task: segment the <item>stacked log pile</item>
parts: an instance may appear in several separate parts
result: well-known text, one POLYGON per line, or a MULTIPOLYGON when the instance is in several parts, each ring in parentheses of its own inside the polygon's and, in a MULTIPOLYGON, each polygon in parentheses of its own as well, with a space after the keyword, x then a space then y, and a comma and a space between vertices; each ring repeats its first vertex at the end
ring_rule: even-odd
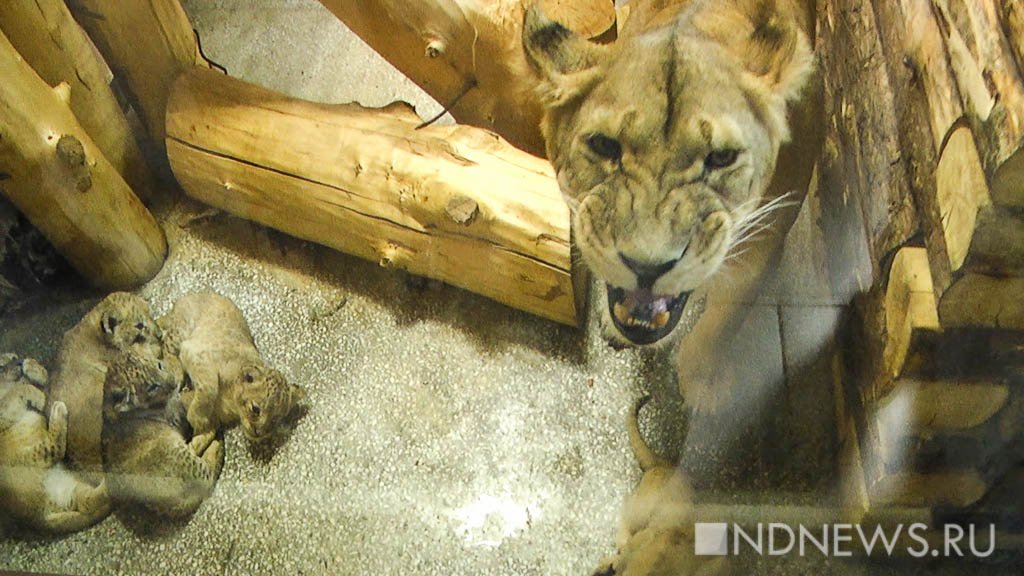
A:
POLYGON ((839 429, 849 431, 842 462, 847 473, 864 479, 846 491, 848 503, 864 512, 886 506, 968 509, 986 501, 992 488, 1011 475, 1022 454, 1014 451, 1024 429, 1024 367, 1015 356, 996 353, 1024 339, 1024 199, 1022 161, 1024 110, 1019 7, 995 0, 904 0, 863 5, 849 0, 826 4, 818 19, 825 74, 829 142, 822 159, 825 198, 833 198, 823 217, 826 236, 840 240, 829 255, 832 277, 836 293, 857 293, 853 376, 847 384, 847 409, 839 429), (860 210, 845 210, 851 201, 860 210))

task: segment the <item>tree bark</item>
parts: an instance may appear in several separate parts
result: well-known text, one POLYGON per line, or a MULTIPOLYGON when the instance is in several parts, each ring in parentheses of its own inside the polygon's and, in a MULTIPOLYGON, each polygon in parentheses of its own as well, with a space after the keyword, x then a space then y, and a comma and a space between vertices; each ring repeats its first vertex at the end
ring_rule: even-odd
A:
MULTIPOLYGON (((411 3, 397 0, 319 0, 324 5, 375 50, 441 104, 447 105, 466 92, 450 109, 457 122, 492 130, 517 147, 537 155, 543 155, 545 150, 539 127, 542 110, 535 92, 536 82, 521 49, 521 26, 526 5, 525 0, 503 0, 492 2, 467 2, 463 0, 431 0, 411 3)), ((582 3, 556 0, 541 0, 542 7, 566 26, 585 35, 602 34, 615 25, 614 3, 604 0, 588 0, 582 3)))
POLYGON ((179 73, 194 66, 209 66, 199 51, 194 30, 178 0, 143 0, 121 1, 97 0, 66 0, 73 14, 89 34, 117 76, 123 80, 142 118, 150 137, 158 147, 162 149, 165 135, 165 114, 167 98, 174 80, 179 73))
POLYGON ((39 78, 4 36, 0 35, 0 116, 0 186, 17 207, 50 241, 87 280, 104 289, 120 289, 136 286, 148 280, 160 270, 166 253, 166 242, 160 227, 87 134, 68 107, 69 89, 65 83, 53 89, 39 78))
POLYGON ((110 86, 111 76, 109 70, 85 33, 72 17, 62 0, 6 0, 0 3, 0 28, 21 55, 47 84, 54 86, 63 82, 69 84, 71 95, 71 110, 104 155, 135 192, 144 199, 151 195, 152 180, 131 128, 110 86))
POLYGON ((997 0, 931 0, 946 40, 946 45, 952 66, 974 124, 977 138, 981 145, 986 171, 991 177, 994 197, 999 201, 1018 206, 1024 205, 1024 81, 1002 23, 1004 11, 997 4, 997 0))
POLYGON ((323 105, 296 100, 207 70, 195 69, 181 76, 171 94, 167 120, 167 146, 172 169, 186 191, 197 199, 280 230, 392 267, 436 278, 559 322, 575 326, 577 300, 571 277, 569 215, 549 164, 514 148, 493 134, 466 126, 433 126, 417 131, 418 117, 400 103, 377 111, 353 105, 323 105))

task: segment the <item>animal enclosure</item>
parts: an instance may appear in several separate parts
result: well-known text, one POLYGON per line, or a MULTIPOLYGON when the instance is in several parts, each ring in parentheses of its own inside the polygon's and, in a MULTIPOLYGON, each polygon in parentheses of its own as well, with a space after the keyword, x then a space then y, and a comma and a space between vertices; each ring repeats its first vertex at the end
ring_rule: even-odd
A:
MULTIPOLYGON (((0 572, 103 574, 591 574, 616 553, 619 516, 649 468, 675 470, 665 502, 688 507, 684 539, 691 554, 694 523, 725 523, 756 534, 759 524, 856 525, 870 531, 920 523, 922 538, 938 551, 949 528, 978 526, 988 555, 926 562, 909 553, 919 542, 902 534, 892 555, 855 549, 853 557, 745 552, 726 559, 722 574, 1019 574, 1024 561, 1024 85, 1024 12, 1014 0, 808 1, 820 99, 821 149, 794 159, 814 174, 760 291, 746 302, 729 353, 735 381, 729 399, 710 414, 679 392, 675 346, 615 349, 606 341, 606 290, 590 273, 577 247, 571 207, 545 154, 537 76, 521 50, 525 1, 256 0, 0 1, 0 526, 0 572), (74 478, 86 503, 72 522, 31 522, 20 470, 50 478, 74 478), (27 466, 15 458, 7 425, 16 392, 47 399, 20 412, 38 440, 57 438, 55 421, 69 428, 61 457, 27 466), (626 420, 638 406, 640 439, 654 454, 639 453, 626 420), (132 312, 104 312, 117 291, 129 292, 132 312), (203 393, 216 395, 204 414, 190 406, 203 393), (88 381, 84 399, 66 389, 88 381), (178 455, 147 460, 150 448, 178 455), (272 412, 282 426, 258 427, 272 412)), ((590 44, 614 48, 643 16, 671 1, 540 0, 539 9, 590 44)), ((706 299, 694 292, 674 338, 698 333, 706 299)))

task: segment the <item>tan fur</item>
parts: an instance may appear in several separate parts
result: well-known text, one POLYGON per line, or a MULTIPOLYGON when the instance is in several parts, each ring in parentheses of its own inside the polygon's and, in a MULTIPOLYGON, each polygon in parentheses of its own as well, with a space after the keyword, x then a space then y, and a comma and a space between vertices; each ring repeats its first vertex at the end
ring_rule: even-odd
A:
POLYGON ((139 505, 159 514, 173 518, 183 518, 192 515, 212 492, 222 469, 224 458, 223 444, 215 439, 196 450, 186 441, 187 427, 184 421, 183 407, 177 395, 183 380, 183 372, 179 363, 171 356, 163 360, 130 351, 121 356, 108 370, 104 386, 104 409, 103 454, 111 495, 115 502, 139 505))
POLYGON ((628 428, 631 445, 644 474, 637 488, 627 499, 623 509, 616 555, 608 559, 594 572, 595 576, 720 576, 730 573, 722 558, 697 557, 694 552, 694 523, 692 490, 686 477, 677 466, 655 454, 644 442, 638 426, 638 412, 649 398, 638 401, 629 415, 628 428))
POLYGON ((98 481, 102 470, 101 446, 103 384, 107 368, 115 357, 123 351, 133 349, 158 357, 162 354, 159 330, 146 301, 130 293, 118 292, 111 294, 94 307, 77 325, 64 334, 50 388, 50 403, 63 402, 68 408, 68 443, 67 450, 69 462, 75 469, 83 471, 90 480, 98 481))
POLYGON ((46 401, 42 388, 46 385, 47 375, 45 369, 32 359, 22 360, 11 354, 0 355, 0 508, 21 522, 46 532, 64 533, 82 530, 100 521, 109 514, 110 504, 105 485, 93 486, 62 467, 67 438, 67 408, 62 402, 53 403, 48 418, 43 412, 46 401))
POLYGON ((178 300, 171 311, 158 321, 167 335, 169 345, 178 349, 184 369, 191 379, 195 390, 183 393, 189 422, 197 436, 207 436, 220 429, 240 425, 248 440, 261 442, 271 440, 292 411, 306 397, 303 388, 287 382, 281 373, 265 363, 257 350, 243 314, 230 300, 211 292, 188 295, 178 300))
MULTIPOLYGON (((736 303, 749 301, 796 212, 793 206, 763 207, 772 199, 806 187, 813 152, 803 151, 805 167, 795 176, 775 174, 781 146, 792 136, 786 106, 799 99, 814 101, 814 90, 804 90, 812 69, 810 42, 798 23, 808 22, 808 7, 779 0, 651 0, 636 3, 622 39, 609 46, 591 44, 546 19, 536 8, 528 11, 524 25, 524 49, 540 80, 540 93, 546 107, 543 127, 548 154, 573 215, 574 237, 586 264, 608 288, 604 317, 609 337, 624 344, 650 344, 666 337, 682 314, 682 304, 691 293, 709 294, 717 316, 683 346, 681 385, 693 398, 692 381, 717 375, 715 353, 734 328, 736 303), (743 278, 720 275, 725 260, 748 247, 738 245, 763 223, 773 226, 747 260, 738 262, 743 278), (669 321, 657 313, 670 305, 675 312, 669 321), (709 369, 710 376, 691 371, 694 365, 709 369), (654 273, 643 276, 637 267, 654 273)), ((796 139, 814 146, 817 138, 802 127, 796 139)))

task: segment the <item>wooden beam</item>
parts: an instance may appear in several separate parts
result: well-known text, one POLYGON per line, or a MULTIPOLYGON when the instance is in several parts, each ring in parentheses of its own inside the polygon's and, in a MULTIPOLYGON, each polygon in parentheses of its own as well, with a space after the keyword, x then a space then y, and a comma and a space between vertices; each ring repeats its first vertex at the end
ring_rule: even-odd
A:
POLYGON ((1018 206, 1024 205, 1024 80, 1002 23, 1004 11, 997 4, 997 0, 931 0, 942 29, 953 70, 974 123, 977 138, 980 142, 987 173, 991 178, 994 196, 998 201, 1018 206))
POLYGON ((172 90, 167 117, 167 146, 172 169, 187 193, 202 201, 288 233, 395 268, 445 281, 552 320, 571 325, 577 324, 577 294, 573 287, 570 260, 570 218, 549 163, 517 150, 495 135, 469 126, 432 126, 417 131, 418 118, 409 107, 399 104, 375 111, 354 105, 325 105, 301 101, 198 67, 182 75, 172 90))
POLYGON ((86 34, 75 21, 62 0, 6 0, 0 3, 0 28, 20 54, 47 84, 55 86, 63 82, 70 86, 70 106, 72 111, 103 154, 134 191, 144 199, 150 196, 152 185, 151 177, 130 126, 110 86, 111 75, 106 65, 86 34))
POLYGON ((981 274, 969 273, 959 280, 944 294, 940 304, 939 314, 944 325, 953 326, 986 326, 1005 329, 1024 330, 1024 300, 1021 296, 1024 292, 1024 278, 1014 277, 998 277, 981 274))
POLYGON ((137 286, 154 276, 162 266, 167 248, 163 233, 157 223, 94 143, 69 108, 69 90, 66 83, 51 89, 20 56, 4 35, 0 34, 0 107, 0 174, 4 176, 0 189, 86 279, 101 288, 113 289, 137 286))
POLYGON ((209 66, 200 53, 193 28, 178 0, 140 0, 112 2, 108 0, 66 0, 72 13, 88 33, 114 71, 124 82, 153 141, 159 147, 163 147, 166 103, 172 83, 180 72, 197 65, 209 66))
MULTIPOLYGON (((538 155, 544 155, 544 146, 539 127, 542 110, 535 92, 536 81, 521 49, 521 26, 527 1, 519 0, 465 3, 452 0, 428 0, 410 3, 403 0, 319 0, 326 7, 376 51, 440 103, 447 105, 466 92, 450 110, 456 121, 494 131, 519 148, 538 155)), ((614 4, 609 0, 585 0, 574 2, 562 0, 541 0, 542 7, 569 28, 585 35, 601 35, 615 23, 614 4)))

